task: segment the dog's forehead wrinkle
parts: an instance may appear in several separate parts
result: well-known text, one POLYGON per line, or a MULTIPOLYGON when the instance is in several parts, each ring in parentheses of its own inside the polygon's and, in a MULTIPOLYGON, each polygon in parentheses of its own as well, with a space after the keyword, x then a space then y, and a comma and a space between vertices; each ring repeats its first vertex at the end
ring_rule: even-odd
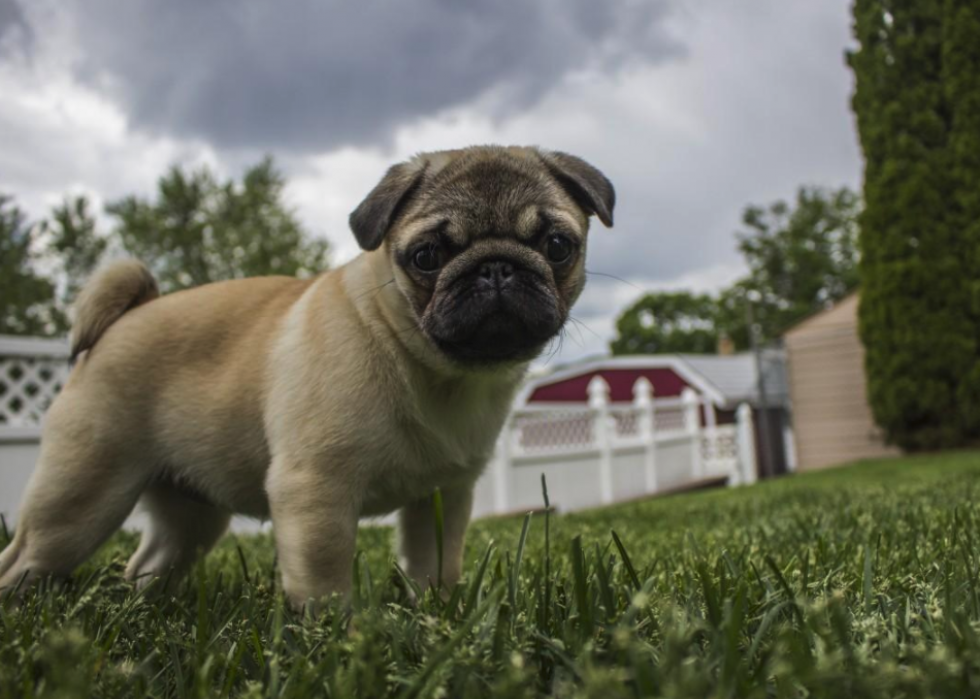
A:
POLYGON ((425 217, 442 217, 449 221, 446 232, 454 242, 464 245, 476 238, 491 236, 508 236, 531 237, 538 227, 538 210, 555 208, 559 203, 555 197, 554 190, 539 172, 520 167, 515 167, 513 163, 483 160, 458 169, 449 167, 431 182, 424 209, 425 217))
POLYGON ((437 177, 433 179, 433 185, 444 192, 464 197, 478 197, 486 201, 499 204, 516 195, 535 197, 545 195, 548 175, 543 168, 532 168, 521 162, 511 159, 478 159, 472 162, 461 162, 459 167, 445 170, 437 177))

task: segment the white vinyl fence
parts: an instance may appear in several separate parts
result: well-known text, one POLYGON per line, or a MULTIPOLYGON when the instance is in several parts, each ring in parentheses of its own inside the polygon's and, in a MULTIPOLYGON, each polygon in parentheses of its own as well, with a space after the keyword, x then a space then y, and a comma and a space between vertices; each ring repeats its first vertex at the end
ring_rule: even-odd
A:
POLYGON ((679 398, 654 399, 652 386, 645 377, 635 381, 633 403, 610 403, 607 383, 597 375, 588 386, 589 404, 530 405, 514 409, 502 433, 493 460, 478 485, 475 503, 476 516, 542 508, 541 474, 546 477, 550 503, 564 510, 588 508, 723 479, 730 485, 755 482, 756 470, 751 408, 747 405, 739 406, 737 424, 714 425, 714 408, 689 387, 679 398))
MULTIPOLYGON (((565 511, 592 507, 721 479, 732 485, 754 482, 756 472, 751 408, 740 405, 737 424, 716 425, 714 407, 689 388, 680 398, 655 399, 650 383, 644 377, 635 382, 633 403, 610 403, 608 385, 598 376, 589 384, 589 405, 573 404, 528 405, 516 408, 506 423, 493 460, 478 483, 474 506, 476 517, 542 508, 541 475, 546 476, 551 504, 565 511)), ((0 511, 10 523, 38 454, 42 416, 68 375, 68 346, 62 341, 0 336, 0 511)), ((236 529, 255 529, 255 525, 236 520, 236 529)))
POLYGON ((32 471, 39 451, 40 425, 43 414, 67 378, 69 349, 65 341, 13 337, 0 335, 0 511, 9 523, 14 515, 22 492, 32 471))

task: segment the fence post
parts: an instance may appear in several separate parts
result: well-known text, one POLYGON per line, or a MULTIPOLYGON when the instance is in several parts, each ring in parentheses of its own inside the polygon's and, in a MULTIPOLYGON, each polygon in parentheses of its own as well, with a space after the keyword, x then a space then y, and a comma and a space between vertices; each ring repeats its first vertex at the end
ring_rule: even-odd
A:
POLYGON ((757 469, 755 447, 755 432, 751 406, 743 401, 736 410, 738 457, 737 481, 742 484, 753 484, 757 479, 757 469))
POLYGON ((653 387, 650 381, 644 377, 640 377, 633 386, 634 402, 635 407, 638 412, 638 432, 644 448, 645 485, 647 493, 657 492, 655 418, 654 396, 653 387))
POLYGON ((509 415, 505 421, 504 425, 498 437, 497 443, 492 462, 492 470, 494 501, 494 514, 503 514, 509 511, 509 483, 511 466, 510 455, 510 449, 514 424, 513 416, 509 415))
POLYGON ((599 470, 601 503, 606 504, 613 502, 612 445, 612 438, 610 426, 609 399, 609 386, 601 376, 597 375, 588 383, 589 406, 593 413, 593 420, 595 440, 600 453, 599 470))
POLYGON ((692 475, 695 481, 704 477, 702 459, 700 401, 697 393, 691 387, 687 387, 682 391, 681 396, 685 419, 685 426, 691 440, 692 458, 692 475))
POLYGON ((707 396, 704 400, 705 428, 710 431, 716 428, 717 424, 717 415, 715 405, 707 396))
POLYGON ((701 453, 701 461, 702 473, 715 473, 718 456, 718 441, 717 416, 714 403, 706 396, 702 396, 702 403, 704 420, 702 446, 708 445, 701 453))

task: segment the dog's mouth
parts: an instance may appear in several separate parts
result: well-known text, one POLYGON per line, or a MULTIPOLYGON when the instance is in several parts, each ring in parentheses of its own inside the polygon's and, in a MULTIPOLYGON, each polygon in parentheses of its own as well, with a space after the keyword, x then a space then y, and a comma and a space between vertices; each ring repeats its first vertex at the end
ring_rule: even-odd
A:
POLYGON ((422 320, 422 328, 443 353, 455 360, 466 363, 494 363, 530 360, 539 354, 549 340, 559 332, 565 320, 565 314, 555 294, 538 274, 525 269, 511 267, 505 279, 484 267, 460 277, 441 293, 436 293, 422 320))
POLYGON ((485 316, 479 328, 471 333, 465 334, 456 332, 430 335, 442 352, 457 360, 476 363, 517 361, 533 359, 554 333, 537 333, 508 313, 500 311, 485 316))

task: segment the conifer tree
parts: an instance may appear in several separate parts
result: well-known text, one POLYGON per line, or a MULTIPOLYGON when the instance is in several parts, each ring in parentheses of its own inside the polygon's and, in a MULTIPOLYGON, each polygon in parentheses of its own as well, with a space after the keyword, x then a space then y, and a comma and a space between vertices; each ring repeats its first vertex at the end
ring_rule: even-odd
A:
POLYGON ((971 440, 970 416, 962 401, 977 394, 968 384, 975 375, 978 345, 975 315, 970 309, 970 284, 976 277, 976 244, 966 223, 966 190, 980 187, 976 169, 969 173, 971 158, 956 152, 971 136, 957 133, 958 122, 967 133, 974 117, 962 112, 975 98, 976 78, 961 76, 948 64, 951 56, 977 70, 970 55, 980 41, 975 29, 954 26, 953 15, 972 15, 976 3, 936 0, 855 0, 853 29, 861 47, 848 57, 857 81, 853 104, 865 158, 864 209, 860 219, 862 292, 859 329, 865 345, 869 400, 874 414, 889 440, 907 449, 928 449, 962 445, 971 440))

